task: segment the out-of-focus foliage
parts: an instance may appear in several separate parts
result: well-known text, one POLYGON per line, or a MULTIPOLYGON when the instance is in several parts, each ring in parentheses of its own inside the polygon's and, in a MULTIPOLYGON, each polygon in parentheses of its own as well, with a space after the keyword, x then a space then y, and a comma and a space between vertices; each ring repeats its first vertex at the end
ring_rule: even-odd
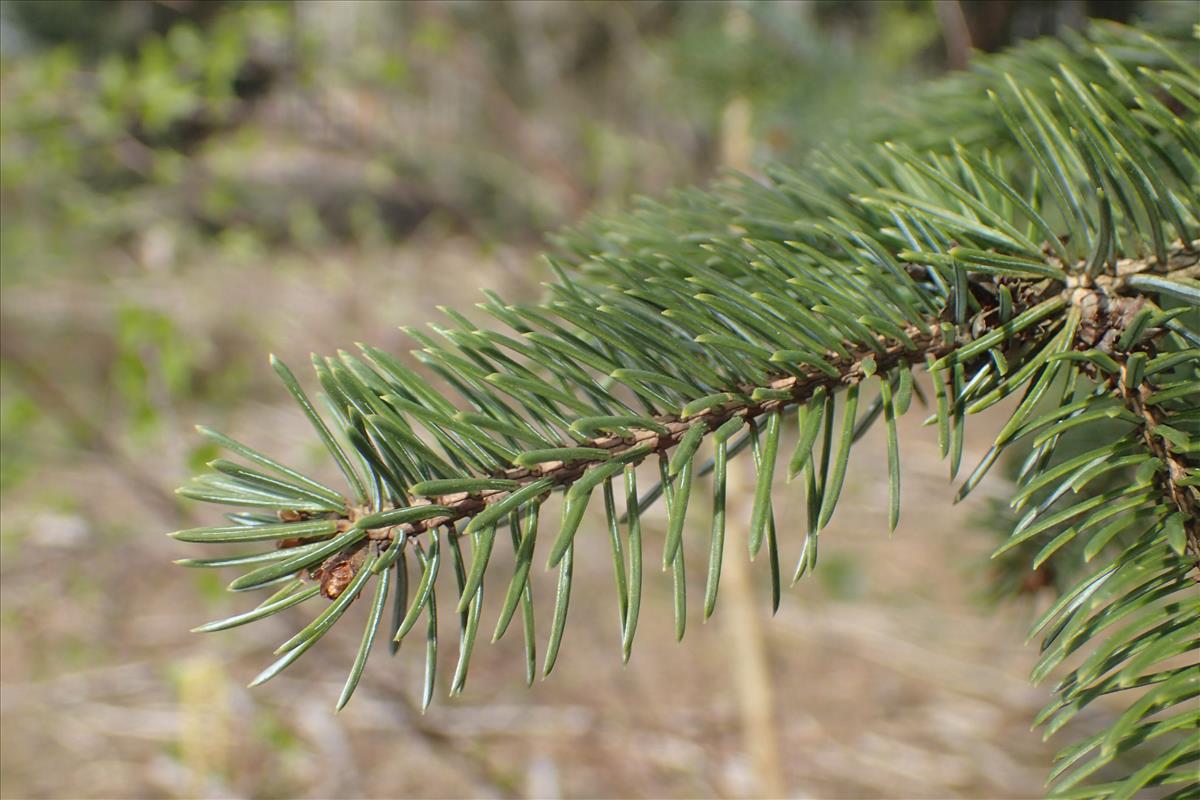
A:
MULTIPOLYGON (((427 220, 481 234, 536 235, 594 208, 619 206, 631 193, 657 191, 703 179, 717 168, 721 117, 733 97, 749 104, 759 156, 795 158, 814 143, 856 126, 864 111, 890 105, 896 90, 945 65, 948 33, 931 3, 636 2, 606 3, 243 3, 163 4, 134 0, 105 4, 12 0, 4 4, 5 48, 0 67, 5 112, 0 127, 5 271, 37 269, 107 245, 125 248, 150 265, 168 266, 181 256, 215 244, 233 257, 258 258, 277 243, 309 249, 334 241, 384 241, 405 236, 427 220)), ((1046 21, 1018 8, 976 25, 981 35, 1002 22, 1027 35, 1045 32, 1046 21)), ((1063 7, 1082 20, 1085 3, 1066 3, 1063 7)))
MULTIPOLYGON (((132 245, 143 234, 142 246, 152 247, 154 226, 168 226, 172 237, 197 235, 202 229, 189 230, 186 205, 199 188, 188 160, 194 148, 216 131, 234 126, 245 113, 248 98, 264 90, 267 78, 259 64, 265 53, 277 53, 285 43, 287 17, 281 7, 252 5, 218 16, 203 28, 190 21, 179 22, 162 34, 148 33, 131 48, 88 57, 69 44, 3 58, 0 76, 4 89, 4 114, 0 116, 0 188, 5 202, 3 260, 6 273, 50 268, 77 261, 77 254, 100 247, 132 245)), ((74 11, 82 17, 104 5, 88 3, 74 11)))
POLYGON ((887 4, 854 20, 807 4, 753 3, 737 16, 747 35, 731 36, 725 7, 701 3, 549 4, 226 4, 174 20, 147 18, 142 36, 121 33, 120 16, 105 4, 58 5, 52 16, 43 3, 6 4, 7 27, 23 33, 1 61, 5 106, 0 131, 6 272, 71 260, 72 253, 109 245, 133 248, 151 263, 168 263, 180 247, 209 247, 212 239, 233 253, 255 258, 274 240, 312 247, 333 238, 403 235, 432 214, 462 228, 490 218, 507 231, 537 232, 576 217, 584 208, 621 202, 628 194, 694 181, 713 169, 720 113, 732 96, 751 102, 766 154, 795 152, 849 117, 865 98, 937 61, 938 35, 930 5, 887 4), (57 44, 38 48, 35 34, 57 44))

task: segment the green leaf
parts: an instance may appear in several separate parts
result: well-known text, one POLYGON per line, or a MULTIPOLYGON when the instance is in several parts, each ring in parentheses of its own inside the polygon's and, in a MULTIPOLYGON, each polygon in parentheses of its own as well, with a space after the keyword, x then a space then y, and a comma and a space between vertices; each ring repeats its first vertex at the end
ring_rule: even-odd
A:
POLYGON ((686 630, 687 609, 686 600, 686 583, 685 558, 683 550, 679 547, 671 563, 673 594, 673 604, 675 627, 675 641, 682 641, 686 630))
POLYGON ((880 381, 880 388, 887 433, 887 450, 889 485, 889 531, 895 531, 899 518, 900 480, 899 449, 896 424, 896 414, 890 381, 886 377, 880 381))
POLYGON ((193 628, 191 632, 211 632, 225 630, 265 618, 286 609, 304 602, 320 592, 320 585, 312 585, 301 590, 287 595, 272 602, 265 603, 252 610, 230 617, 193 628))
POLYGON ((682 407, 680 414, 681 419, 686 419, 706 411, 728 405, 743 404, 749 403, 749 399, 736 393, 722 392, 701 397, 688 403, 682 407))
MULTIPOLYGON (((779 557, 775 522, 769 496, 764 514, 765 524, 765 538, 768 550, 768 563, 771 583, 772 603, 772 615, 778 611, 781 597, 779 557)), ((765 459, 766 455, 764 447, 759 439, 757 430, 752 424, 751 433, 753 444, 753 453, 756 471, 762 476, 764 469, 770 469, 766 465, 765 459)), ((778 425, 779 414, 777 410, 773 415, 778 425)))
POLYGON ((599 432, 605 432, 621 435, 629 428, 649 430, 659 434, 668 434, 668 429, 651 418, 627 415, 608 415, 603 416, 588 417, 577 419, 571 425, 571 430, 583 436, 592 436, 599 432))
POLYGON ((496 533, 494 524, 462 534, 472 536, 473 542, 471 567, 460 595, 456 610, 460 613, 467 612, 473 600, 480 594, 484 576, 494 544, 496 533))
MULTIPOLYGON (((505 633, 518 604, 530 593, 528 577, 535 547, 540 513, 540 505, 531 504, 525 507, 525 519, 520 529, 519 541, 513 538, 516 545, 514 574, 510 581, 493 636, 493 642, 500 640, 505 633)), ((513 529, 514 538, 518 533, 513 529)))
POLYGON ((967 393, 964 387, 964 366, 960 363, 956 363, 951 367, 952 387, 951 423, 949 448, 950 462, 950 478, 952 482, 957 476, 961 461, 965 438, 965 407, 962 399, 967 393))
MULTIPOLYGON (((438 569, 438 542, 435 530, 435 536, 431 543, 428 556, 418 544, 416 550, 418 557, 422 564, 423 577, 417 591, 417 602, 411 608, 416 608, 415 614, 410 610, 413 615, 413 622, 408 622, 407 617, 401 627, 406 632, 412 625, 423 606, 427 612, 426 645, 423 683, 422 712, 426 710, 432 700, 436 682, 438 642, 438 623, 436 593, 434 582, 438 569), (431 577, 428 587, 424 587, 426 574, 431 577)), ((397 642, 405 634, 397 632, 397 642)))
POLYGON ((576 533, 582 521, 591 496, 590 492, 581 496, 579 495, 565 497, 562 507, 562 519, 559 532, 552 545, 547 561, 547 570, 557 566, 571 547, 576 533))
POLYGON ((349 701, 359 682, 376 635, 387 600, 390 582, 390 572, 385 570, 381 573, 376 585, 375 595, 360 645, 346 682, 335 707, 340 711, 349 701))
POLYGON ((345 499, 335 495, 331 497, 327 492, 314 490, 300 483, 273 477, 247 468, 223 459, 216 459, 207 463, 209 468, 231 477, 236 481, 269 493, 294 497, 302 502, 322 505, 332 512, 339 512, 346 509, 345 499))
POLYGON ((249 447, 205 426, 196 426, 197 431, 222 447, 240 455, 261 466, 279 473, 296 483, 306 487, 332 501, 344 503, 344 498, 334 490, 319 483, 249 447))
MULTIPOLYGON (((521 601, 523 640, 525 659, 525 677, 527 686, 532 686, 535 679, 537 670, 536 661, 537 652, 536 647, 536 633, 532 592, 531 587, 527 584, 521 601)), ((512 530, 516 530, 515 525, 512 530)))
POLYGON ((1142 274, 1129 275, 1126 281, 1128 286, 1132 289, 1156 293, 1164 294, 1194 306, 1200 305, 1200 281, 1187 278, 1174 278, 1142 274))
POLYGON ((352 488, 356 499, 361 504, 366 502, 366 491, 361 479, 351 464, 341 447, 336 441, 289 368, 272 354, 270 360, 271 365, 302 409, 352 488))
POLYGON ((605 460, 609 458, 611 454, 608 450, 588 447, 562 447, 528 451, 521 453, 513 460, 514 465, 522 467, 535 467, 548 462, 559 462, 568 463, 580 461, 605 460))
POLYGON ((799 437, 788 465, 788 480, 791 481, 805 466, 810 461, 812 447, 821 428, 822 418, 826 394, 826 387, 818 387, 808 403, 800 406, 798 411, 799 423, 799 437))
POLYGON ((397 554, 395 565, 395 589, 392 593, 393 599, 391 621, 389 628, 388 643, 389 653, 394 656, 399 649, 401 642, 395 637, 404 619, 407 607, 409 582, 407 552, 407 540, 405 539, 397 554))
MULTIPOLYGON (((434 529, 430 540, 428 556, 426 557, 423 550, 417 549, 422 562, 422 575, 417 585, 414 598, 401 622, 393 635, 393 641, 400 642, 406 636, 418 619, 421 611, 429 604, 432 610, 433 595, 436 579, 440 564, 440 536, 438 530, 434 529)), ((431 620, 437 613, 431 610, 431 620)))
POLYGON ((246 526, 241 525, 210 528, 201 528, 178 531, 168 534, 179 541, 201 543, 225 543, 265 541, 294 538, 298 539, 326 537, 337 532, 338 524, 335 520, 315 520, 302 522, 246 526))
POLYGON ((433 497, 438 497, 463 493, 474 493, 486 491, 509 491, 520 487, 520 482, 515 480, 488 478, 454 478, 422 481, 411 486, 408 491, 414 496, 433 497))
POLYGON ((943 372, 935 370, 931 363, 929 369, 931 374, 936 403, 937 442, 941 457, 945 458, 949 452, 950 440, 950 406, 947 395, 947 389, 943 372))
POLYGON ((748 539, 749 550, 752 558, 756 556, 761 547, 771 514, 771 494, 775 460, 777 456, 781 423, 779 410, 767 414, 760 458, 757 463, 758 469, 748 539))
POLYGON ((1049 265, 1043 262, 1024 257, 1007 255, 995 252, 962 247, 954 247, 948 252, 951 258, 966 264, 974 271, 979 271, 1006 277, 1045 277, 1061 281, 1067 276, 1061 269, 1049 265))
POLYGON ((830 377, 838 378, 839 374, 837 369, 822 358, 806 351, 798 350, 781 350, 773 353, 769 360, 776 363, 791 364, 801 364, 814 367, 830 377))
POLYGON ((425 504, 379 512, 361 517, 356 523, 357 527, 365 530, 378 529, 454 515, 454 510, 448 507, 434 504, 425 504))
POLYGON ((823 487, 822 498, 817 524, 818 530, 826 527, 834 511, 845 478, 857 409, 859 385, 854 383, 845 392, 843 415, 839 443, 836 457, 833 462, 833 471, 828 483, 823 487))
POLYGON ((629 591, 626 574, 624 550, 620 534, 615 504, 615 499, 611 480, 605 480, 603 491, 605 510, 614 567, 614 576, 618 601, 618 607, 621 630, 625 628, 628 611, 628 597, 629 591))
POLYGON ((495 502, 489 504, 472 518, 464 530, 464 535, 470 535, 480 530, 491 527, 495 527, 504 517, 528 503, 537 502, 540 496, 549 492, 554 484, 550 478, 541 478, 522 487, 495 502))
POLYGON ((559 563, 559 574, 555 597, 555 603, 551 627, 551 632, 543 668, 543 677, 548 676, 552 671, 557 659, 565 629, 570 598, 573 567, 573 545, 568 545, 559 563))
POLYGON ((704 437, 708 430, 707 426, 702 421, 693 424, 680 439, 673 454, 669 460, 668 477, 673 478, 679 474, 685 465, 690 463, 704 437))
POLYGON ((611 372, 611 377, 634 388, 639 384, 646 384, 670 387, 686 394, 693 392, 693 387, 684 381, 669 376, 643 370, 631 369, 618 369, 611 372))
POLYGON ((678 477, 678 485, 673 484, 669 472, 669 467, 665 461, 660 462, 662 480, 667 491, 666 501, 668 518, 668 525, 663 557, 663 569, 665 570, 676 561, 680 551, 691 490, 693 474, 693 460, 688 460, 682 467, 678 477))
POLYGON ((622 637, 623 660, 627 663, 630 657, 633 639, 636 632, 640 609, 642 591, 643 565, 642 559, 643 551, 640 522, 639 498, 636 482, 636 469, 631 466, 626 466, 624 475, 625 479, 625 495, 630 561, 628 610, 622 637))
MULTIPOLYGON (((465 684, 475 640, 477 636, 483 601, 483 581, 481 577, 472 590, 470 583, 463 591, 459 611, 467 609, 467 618, 460 642, 459 657, 451 683, 450 695, 460 694, 465 684)), ((495 529, 491 528, 473 534, 472 572, 477 564, 486 562, 494 541, 495 529)))
POLYGON ((565 494, 572 500, 587 498, 595 488, 605 483, 613 477, 623 471, 626 463, 621 459, 614 459, 586 470, 571 486, 565 494))
POLYGON ((714 439, 713 504, 709 558, 704 601, 704 619, 708 619, 713 614, 718 593, 723 558, 726 523, 727 451, 727 441, 729 433, 722 435, 724 425, 715 432, 714 439))
POLYGON ((232 566, 238 566, 266 562, 279 562, 294 557, 313 552, 324 546, 324 541, 289 548, 220 557, 212 559, 179 559, 172 562, 178 565, 190 568, 218 568, 232 566))
POLYGON ((247 686, 247 688, 254 688, 265 683, 277 675, 293 663, 318 641, 320 637, 312 637, 302 644, 288 651, 256 676, 247 686))

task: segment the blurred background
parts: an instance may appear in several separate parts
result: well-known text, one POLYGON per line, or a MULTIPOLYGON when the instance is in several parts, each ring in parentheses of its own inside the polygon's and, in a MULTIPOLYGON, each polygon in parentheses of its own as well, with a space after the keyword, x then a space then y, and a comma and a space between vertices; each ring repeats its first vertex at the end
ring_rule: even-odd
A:
MULTIPOLYGON (((379 648, 353 703, 337 716, 331 712, 361 628, 349 620, 281 677, 252 692, 242 688, 308 610, 208 638, 187 629, 245 606, 222 588, 231 575, 187 571, 169 562, 194 553, 161 533, 218 518, 171 493, 191 469, 216 455, 191 432, 204 422, 321 475, 330 465, 264 362, 269 351, 296 365, 359 340, 407 354, 399 324, 424 324, 443 303, 467 310, 486 286, 513 300, 534 300, 548 273, 535 258, 548 232, 592 214, 774 158, 802 164, 807 149, 880 113, 912 84, 1024 37, 1059 33, 1095 16, 1184 24, 1196 14, 1193 4, 1126 0, 1059 2, 437 2, 425 3, 4 0, 0 4, 0 437, 0 712, 2 797, 1037 797, 1058 740, 1045 745, 1028 724, 1047 694, 1025 682, 1036 653, 1020 644, 1040 598, 989 605, 987 498, 1004 493, 998 478, 959 507, 918 412, 903 421, 906 461, 901 529, 888 541, 882 442, 873 433, 859 451, 816 575, 795 586, 771 621, 762 563, 750 569, 748 590, 737 576, 707 625, 694 607, 684 644, 674 643, 669 580, 651 573, 633 660, 622 668, 606 543, 594 534, 577 562, 572 620, 554 676, 527 691, 516 636, 477 649, 465 695, 416 713, 423 659, 408 645, 392 660, 379 648)), ((980 420, 966 456, 983 454, 992 421, 980 420)), ((799 498, 780 488, 777 514, 789 520, 799 498)), ((551 577, 536 576, 539 611, 552 593, 551 577)))

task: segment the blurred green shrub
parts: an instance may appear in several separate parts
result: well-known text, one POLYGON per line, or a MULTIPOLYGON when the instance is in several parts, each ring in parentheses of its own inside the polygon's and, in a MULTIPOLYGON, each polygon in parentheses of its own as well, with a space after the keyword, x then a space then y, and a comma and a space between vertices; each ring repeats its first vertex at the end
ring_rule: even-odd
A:
POLYGON ((181 255, 216 240, 234 258, 260 258, 274 242, 315 248, 334 238, 374 241, 404 235, 430 215, 477 232, 535 233, 568 221, 589 207, 622 203, 628 195, 700 180, 715 168, 720 111, 732 96, 750 100, 766 155, 797 152, 893 84, 937 63, 938 27, 929 4, 885 4, 876 11, 807 4, 618 3, 614 4, 292 4, 281 2, 200 4, 167 14, 157 3, 75 4, 9 3, 4 14, 25 38, 0 59, 5 111, 0 120, 0 187, 6 212, 3 224, 5 272, 18 272, 78 262, 77 254, 111 246, 138 251, 148 227, 167 230, 181 255), (749 35, 729 36, 728 19, 732 8, 743 9, 749 35))
POLYGON ((131 51, 111 50, 89 56, 90 48, 71 42, 42 50, 28 49, 0 60, 0 82, 4 90, 4 112, 0 117, 0 187, 6 212, 2 224, 4 270, 8 274, 79 261, 78 254, 98 247, 128 245, 131 237, 155 219, 171 219, 181 200, 174 196, 187 191, 189 147, 217 129, 232 123, 248 98, 265 89, 264 52, 279 51, 286 32, 286 8, 276 3, 230 7, 203 28, 187 20, 172 26, 165 34, 147 33, 131 51))

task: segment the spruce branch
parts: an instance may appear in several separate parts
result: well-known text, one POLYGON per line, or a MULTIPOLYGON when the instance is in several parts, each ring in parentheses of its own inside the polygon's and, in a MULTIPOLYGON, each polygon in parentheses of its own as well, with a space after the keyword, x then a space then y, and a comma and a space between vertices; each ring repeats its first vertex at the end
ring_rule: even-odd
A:
POLYGON ((806 497, 797 579, 816 567, 819 536, 836 509, 854 442, 880 417, 888 428, 889 524, 899 518, 899 446, 895 421, 910 408, 918 367, 932 374, 937 444, 957 477, 969 416, 1016 398, 993 445, 960 485, 963 498, 1008 451, 1025 450, 1011 504, 1022 515, 996 556, 1020 554, 1037 569, 1052 560, 1079 577, 1035 627, 1044 647, 1035 681, 1081 654, 1038 720, 1052 733, 1099 696, 1134 689, 1127 713, 1105 733, 1063 751, 1054 789, 1079 797, 1127 797, 1145 786, 1177 782, 1200 753, 1187 739, 1114 784, 1079 784, 1124 751, 1143 752, 1200 723, 1183 706, 1200 693, 1200 677, 1172 660, 1200 642, 1200 607, 1181 593, 1196 585, 1200 427, 1200 70, 1176 51, 1191 46, 1117 26, 1096 26, 1086 39, 1028 44, 914 98, 921 127, 894 118, 884 138, 847 142, 815 154, 803 172, 773 166, 764 182, 732 177, 707 192, 685 191, 620 218, 596 221, 561 239, 547 298, 534 305, 510 305, 491 293, 479 306, 496 324, 480 327, 451 309, 431 333, 408 328, 422 372, 375 348, 312 359, 328 414, 320 412, 288 368, 274 364, 350 487, 344 494, 216 432, 202 432, 253 466, 220 460, 182 489, 184 496, 239 507, 227 526, 176 532, 184 542, 274 543, 276 549, 182 563, 197 567, 250 566, 229 588, 240 591, 283 585, 257 609, 201 627, 212 631, 261 619, 321 594, 331 601, 253 683, 268 680, 309 650, 375 580, 371 614, 339 705, 349 700, 380 630, 397 643, 426 618, 425 704, 437 679, 439 575, 454 574, 461 645, 450 691, 462 692, 483 608, 484 581, 499 529, 509 528, 516 561, 495 635, 499 639, 521 607, 527 681, 537 672, 530 575, 543 501, 555 490, 565 497, 554 538, 540 544, 559 575, 543 673, 556 663, 570 605, 575 537, 593 495, 603 494, 617 592, 622 656, 629 658, 642 597, 644 507, 661 495, 667 510, 662 564, 673 580, 677 637, 686 630, 685 520, 697 474, 715 470, 705 614, 716 604, 724 545, 727 460, 750 448, 757 474, 749 525, 750 556, 766 549, 775 604, 779 603, 780 539, 772 504, 777 459, 794 440, 787 470, 806 497), (639 466, 656 462, 658 483, 645 495, 638 492, 639 466), (794 412, 797 435, 784 433, 784 414, 794 412), (623 481, 623 513, 612 483, 623 481))
MULTIPOLYGON (((652 456, 667 454, 697 425, 713 431, 734 417, 750 422, 766 414, 807 403, 819 388, 834 391, 862 383, 876 373, 887 373, 901 365, 913 366, 936 360, 996 332, 998 303, 991 299, 976 314, 968 335, 955 342, 952 331, 941 329, 942 320, 930 318, 923 327, 909 326, 904 332, 904 342, 877 335, 877 348, 854 347, 847 356, 828 352, 825 358, 836 374, 800 364, 798 374, 780 376, 762 386, 732 385, 725 394, 739 398, 703 408, 690 415, 662 414, 654 416, 655 430, 627 424, 623 435, 611 435, 562 444, 561 450, 575 449, 605 452, 565 461, 554 458, 531 467, 513 467, 492 476, 513 486, 415 497, 404 509, 432 505, 447 509, 446 513, 421 520, 367 528, 367 539, 385 545, 398 536, 409 537, 474 516, 535 481, 548 480, 550 484, 542 498, 555 488, 571 485, 588 470, 612 461, 635 466, 652 456), (863 366, 868 358, 874 366, 869 370, 863 366), (770 398, 754 401, 755 396, 770 398)), ((1084 280, 1068 280, 1058 295, 1063 301, 1084 310, 1089 319, 1071 348, 1084 351, 1099 343, 1115 341, 1124 331, 1131 317, 1118 309, 1140 308, 1145 299, 1129 284, 1129 277, 1146 273, 1186 279, 1198 273, 1200 241, 1174 243, 1165 265, 1154 259, 1127 259, 1119 264, 1117 277, 1087 278, 1080 263, 1071 272, 1084 280)), ((1190 517, 1189 533, 1194 539, 1196 488, 1183 489, 1175 484, 1186 477, 1186 467, 1165 449, 1162 439, 1151 432, 1161 417, 1137 398, 1154 392, 1152 386, 1144 382, 1132 393, 1121 380, 1109 378, 1133 411, 1146 420, 1147 443, 1153 453, 1171 465, 1168 495, 1190 517)), ((1013 309, 1017 315, 1052 297, 1052 287, 1029 282, 1008 283, 1011 293, 1026 299, 1013 309)), ((377 513, 364 508, 348 510, 338 523, 340 532, 377 513)), ((985 297, 995 297, 990 287, 982 284, 985 297)), ((1010 347, 1021 343, 1016 336, 1007 342, 1010 347)))

